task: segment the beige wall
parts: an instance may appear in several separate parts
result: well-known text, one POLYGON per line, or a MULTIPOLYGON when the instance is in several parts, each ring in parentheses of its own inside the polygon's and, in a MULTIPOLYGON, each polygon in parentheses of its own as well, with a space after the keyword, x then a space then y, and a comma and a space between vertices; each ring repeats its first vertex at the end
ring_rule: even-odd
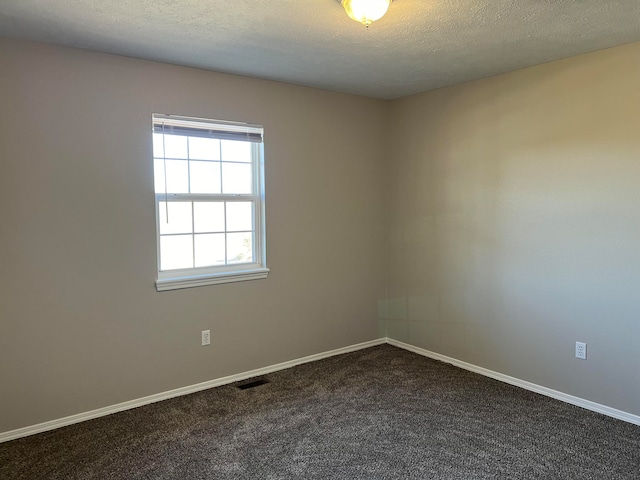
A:
POLYGON ((188 385, 378 338, 377 305, 385 290, 385 218, 383 134, 388 104, 382 101, 96 53, 0 39, 0 432, 22 427, 188 385), (269 279, 157 293, 154 288, 156 269, 155 223, 150 126, 152 112, 261 123, 265 128, 268 263, 272 270, 269 279), (200 330, 212 329, 212 346, 200 347, 200 330))
POLYGON ((394 101, 391 114, 393 163, 390 202, 388 335, 395 339, 635 414, 640 414, 640 78, 640 44, 633 44, 394 101), (588 361, 574 359, 575 341, 588 342, 588 361))
POLYGON ((376 304, 383 315, 381 333, 442 354, 640 415, 640 300, 640 88, 640 44, 621 47, 433 92, 388 102, 132 59, 11 40, 0 40, 0 428, 1 432, 379 337, 376 304), (156 261, 150 122, 154 112, 253 122, 265 125, 269 279, 159 293, 154 288, 156 261), (588 342, 588 361, 573 358, 576 340, 588 342), (202 329, 212 329, 212 347, 199 347, 202 329))

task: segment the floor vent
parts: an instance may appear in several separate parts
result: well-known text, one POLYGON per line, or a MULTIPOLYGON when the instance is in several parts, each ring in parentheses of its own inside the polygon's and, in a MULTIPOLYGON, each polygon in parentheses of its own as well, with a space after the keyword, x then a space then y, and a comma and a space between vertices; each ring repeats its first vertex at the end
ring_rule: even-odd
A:
POLYGON ((239 389, 244 390, 260 386, 266 384, 270 383, 268 380, 264 379, 260 379, 239 385, 238 386, 239 389))

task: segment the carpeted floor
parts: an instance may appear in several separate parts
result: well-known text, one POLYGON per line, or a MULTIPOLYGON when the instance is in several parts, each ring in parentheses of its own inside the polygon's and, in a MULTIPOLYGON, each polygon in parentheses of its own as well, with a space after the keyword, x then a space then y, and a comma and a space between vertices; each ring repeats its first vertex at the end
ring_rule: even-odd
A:
POLYGON ((269 374, 268 384, 244 390, 228 385, 47 432, 0 445, 0 479, 237 479, 574 479, 640 479, 640 427, 594 413, 389 346, 384 345, 269 374))

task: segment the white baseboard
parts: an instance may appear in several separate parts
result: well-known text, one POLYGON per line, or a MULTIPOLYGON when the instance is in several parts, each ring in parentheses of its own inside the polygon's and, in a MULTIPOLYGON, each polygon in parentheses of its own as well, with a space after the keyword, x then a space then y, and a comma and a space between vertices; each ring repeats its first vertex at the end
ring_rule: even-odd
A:
POLYGON ((378 339, 317 354, 242 373, 224 377, 124 402, 114 405, 34 425, 0 433, 0 443, 19 438, 43 432, 146 405, 160 401, 260 376, 306 363, 387 343, 394 346, 434 359, 516 386, 571 404, 640 426, 640 416, 632 414, 544 387, 459 360, 389 338, 378 339))
POLYGON ((416 353, 423 356, 451 364, 466 370, 470 371, 516 386, 577 406, 637 425, 640 425, 640 416, 636 415, 590 401, 529 382, 481 367, 459 360, 433 352, 399 341, 393 339, 387 338, 387 343, 394 346, 416 353))
POLYGON ((329 351, 308 356, 270 366, 212 380, 128 401, 98 409, 34 425, 0 433, 0 443, 19 438, 47 431, 138 407, 164 400, 193 393, 215 387, 232 383, 286 369, 302 364, 379 345, 386 343, 386 337, 329 351))

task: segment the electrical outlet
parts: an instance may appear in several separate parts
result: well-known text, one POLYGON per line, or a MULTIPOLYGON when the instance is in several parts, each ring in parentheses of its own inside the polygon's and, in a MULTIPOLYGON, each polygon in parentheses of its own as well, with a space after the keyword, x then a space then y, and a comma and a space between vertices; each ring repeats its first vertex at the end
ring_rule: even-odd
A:
POLYGON ((587 354, 587 344, 582 342, 576 342, 575 353, 576 358, 582 359, 586 360, 587 354))
POLYGON ((211 341, 210 330, 205 330, 201 332, 201 342, 202 346, 210 345, 211 341))

